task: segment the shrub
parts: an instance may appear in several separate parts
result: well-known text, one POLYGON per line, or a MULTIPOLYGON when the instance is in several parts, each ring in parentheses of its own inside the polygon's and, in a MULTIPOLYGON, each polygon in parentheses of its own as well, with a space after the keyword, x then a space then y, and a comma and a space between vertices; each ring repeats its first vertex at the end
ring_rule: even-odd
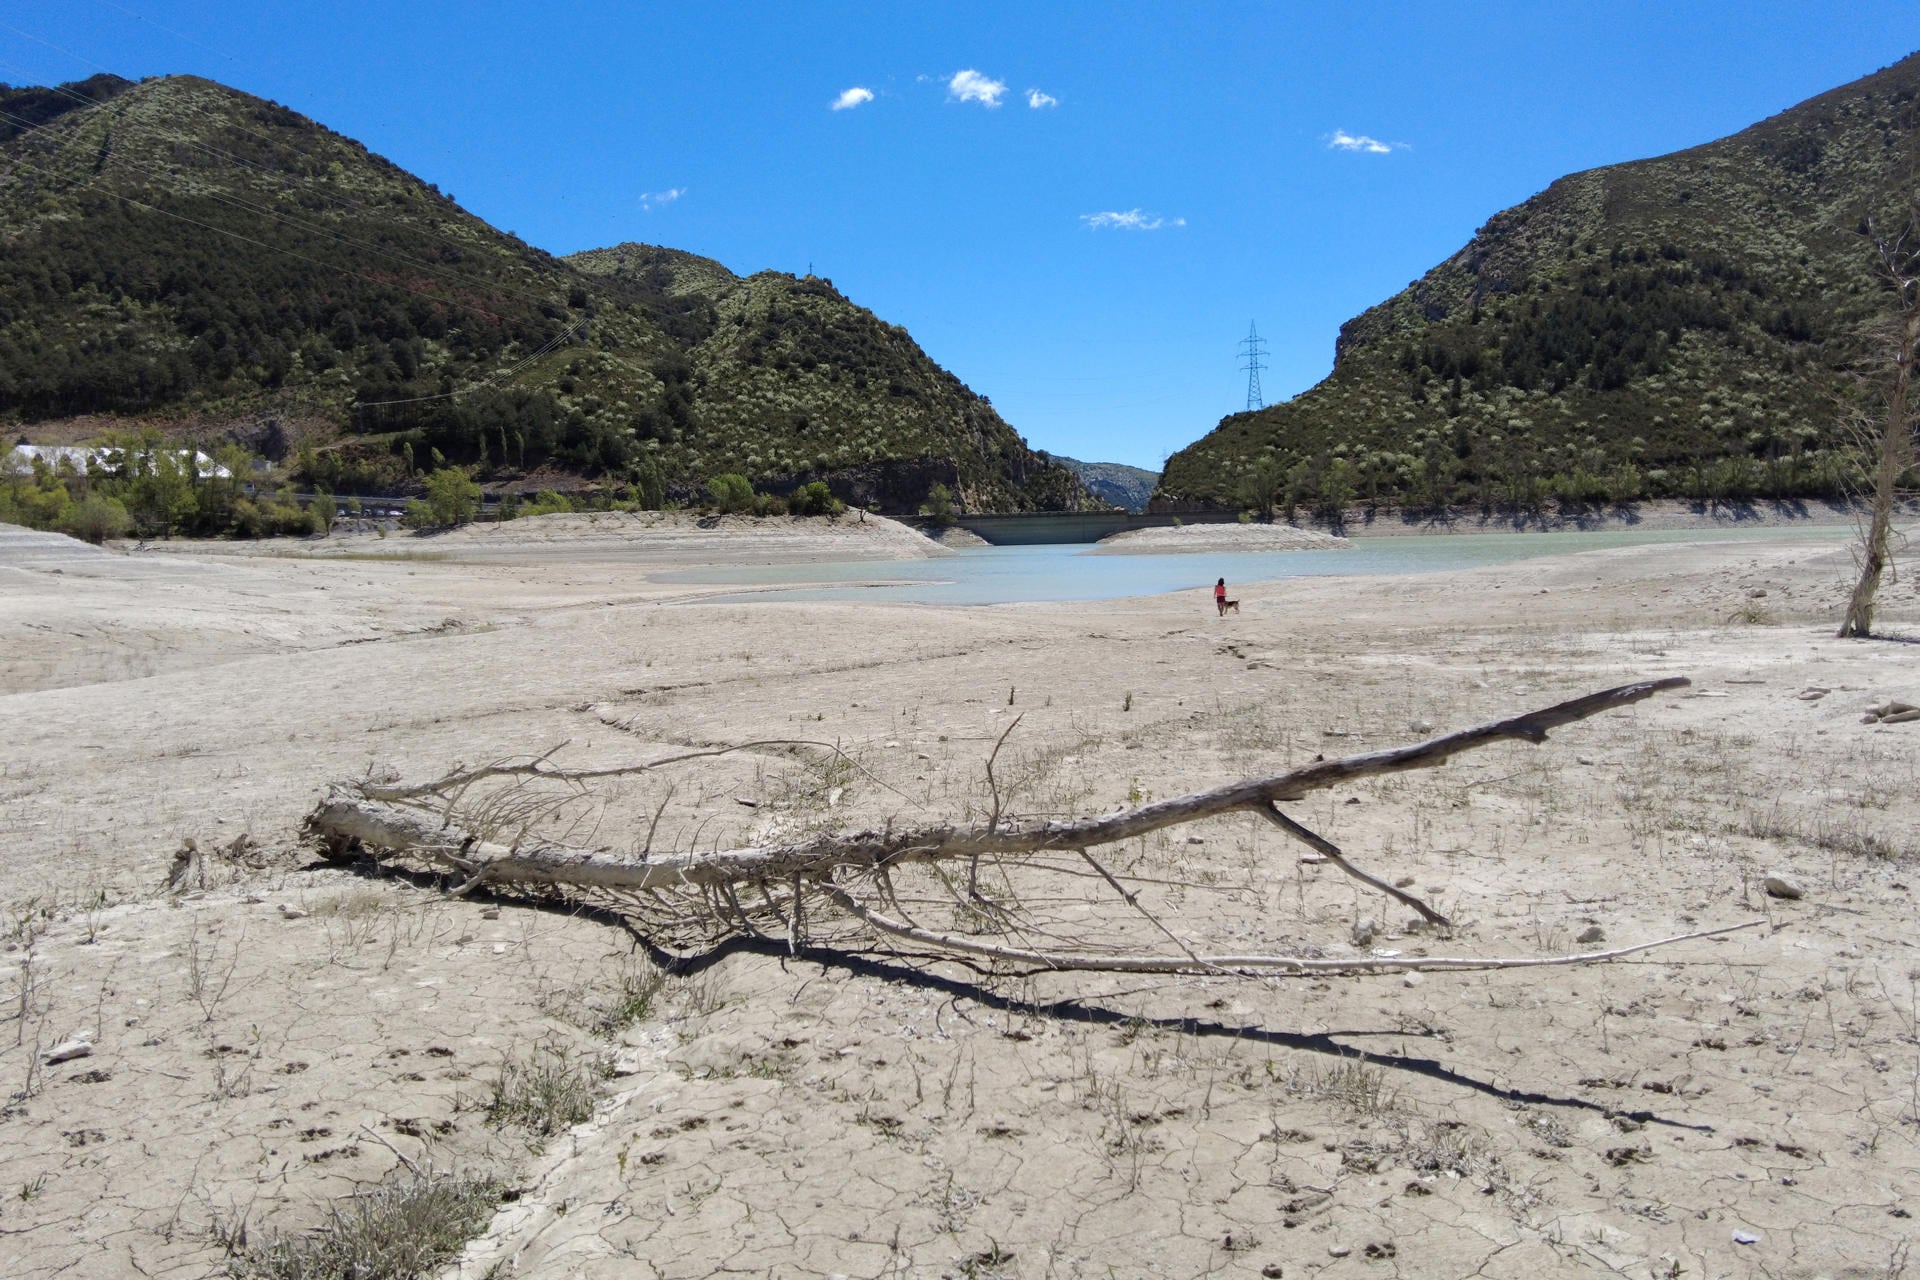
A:
POLYGON ((94 494, 75 504, 66 518, 64 528, 70 535, 98 545, 108 539, 124 537, 132 525, 131 518, 124 505, 115 498, 94 494))
POLYGON ((751 483, 745 476, 737 473, 724 473, 708 479, 707 487, 714 506, 722 513, 744 512, 753 508, 755 496, 751 483))
POLYGON ((846 505, 833 496, 825 481, 816 480, 800 487, 788 499, 789 510, 798 515, 838 515, 844 512, 846 505))

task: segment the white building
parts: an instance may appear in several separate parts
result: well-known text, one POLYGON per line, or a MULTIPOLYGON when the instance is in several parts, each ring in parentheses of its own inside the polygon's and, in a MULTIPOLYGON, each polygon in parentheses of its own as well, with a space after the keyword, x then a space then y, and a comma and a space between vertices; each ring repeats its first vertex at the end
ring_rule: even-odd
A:
MULTIPOLYGON (((126 450, 119 448, 93 447, 15 445, 7 459, 16 469, 31 470, 35 461, 42 461, 50 468, 58 470, 63 464, 77 472, 84 472, 90 469, 111 473, 123 471, 126 464, 126 450)), ((199 478, 231 478, 230 471, 202 452, 195 450, 174 450, 171 455, 183 466, 191 465, 199 478)))

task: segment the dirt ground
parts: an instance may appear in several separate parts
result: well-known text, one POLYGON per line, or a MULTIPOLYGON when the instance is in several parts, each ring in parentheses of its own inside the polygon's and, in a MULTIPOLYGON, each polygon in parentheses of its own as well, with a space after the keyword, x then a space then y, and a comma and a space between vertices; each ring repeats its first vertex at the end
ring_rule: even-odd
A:
POLYGON ((0 529, 0 1273, 10 1276, 209 1276, 411 1165, 499 1179, 500 1205, 454 1269, 461 1276, 1896 1276, 1907 1274, 1920 1198, 1920 723, 1862 723, 1867 706, 1920 699, 1920 592, 1907 577, 1882 592, 1885 640, 1833 640, 1852 565, 1831 541, 1662 545, 1564 556, 1462 574, 1237 584, 1243 612, 1218 619, 1205 592, 1121 601, 958 608, 874 603, 718 603, 649 575, 694 563, 920 553, 884 530, 784 541, 562 517, 445 538, 109 551, 0 529), (995 771, 1008 810, 1091 814, 1466 726, 1636 679, 1672 674, 1691 686, 1553 733, 1311 796, 1290 814, 1454 919, 1450 934, 1410 929, 1409 912, 1246 815, 1182 827, 1101 855, 1141 893, 1136 907, 1066 861, 986 885, 1051 940, 1324 956, 1553 956, 1757 920, 1758 927, 1595 966, 1306 979, 994 971, 888 945, 819 919, 804 951, 755 942, 686 953, 606 912, 447 896, 435 883, 322 863, 299 830, 329 782, 542 752, 587 768, 766 738, 827 743, 715 755, 609 785, 552 819, 575 844, 632 850, 658 810, 654 847, 714 848, 799 830, 986 817, 985 761, 1016 716, 995 771), (186 840, 206 855, 201 877, 170 893, 166 873, 186 840), (1793 880, 1801 898, 1769 896, 1766 876, 1793 880))

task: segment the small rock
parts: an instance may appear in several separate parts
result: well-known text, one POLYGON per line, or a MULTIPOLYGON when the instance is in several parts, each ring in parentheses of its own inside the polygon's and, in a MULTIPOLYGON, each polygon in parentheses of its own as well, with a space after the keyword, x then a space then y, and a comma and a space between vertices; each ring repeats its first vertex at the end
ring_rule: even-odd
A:
POLYGON ((1782 899, 1797 900, 1804 897, 1804 888, 1793 879, 1779 875, 1767 875, 1763 881, 1763 888, 1769 896, 1782 899))
POLYGON ((1755 588, 1748 591, 1747 596, 1750 599, 1759 599, 1767 597, 1768 593, 1766 589, 1762 588, 1755 588))
POLYGON ((1282 1265, 1278 1263, 1270 1263, 1262 1267, 1260 1275, 1268 1280, 1279 1280, 1284 1274, 1282 1265))
POLYGON ((1436 726, 1430 721, 1423 718, 1412 721, 1409 726, 1409 730, 1414 733, 1431 733, 1436 726))
POLYGON ((51 1065, 89 1056, 93 1053, 93 1045, 82 1039, 74 1038, 44 1051, 41 1055, 43 1061, 51 1065))
POLYGON ((1186 843, 1191 846, 1203 845, 1205 841, 1204 837, 1190 835, 1187 838, 1186 843))
POLYGON ((1735 1244, 1749 1245, 1758 1243, 1760 1238, 1758 1234, 1744 1230, 1737 1230, 1732 1233, 1732 1239, 1735 1244))
POLYGON ((1405 988, 1414 988, 1422 985, 1423 980, 1422 975, 1416 972, 1404 974, 1402 981, 1405 988))
POLYGON ((1593 925, 1582 931, 1577 937, 1576 941, 1581 944, 1588 944, 1602 942, 1606 937, 1605 932, 1599 925, 1593 925))
POLYGON ((1299 860, 1302 865, 1318 865, 1326 862, 1327 858, 1323 855, 1315 853, 1308 853, 1300 856, 1299 860))
POLYGON ((304 909, 286 904, 280 904, 278 909, 283 918, 287 920, 296 920, 308 917, 308 912, 304 909))
POLYGON ((1398 878, 1395 882, 1396 887, 1403 888, 1411 888, 1416 882, 1416 877, 1409 875, 1398 878))
POLYGON ((1369 947, 1378 933, 1378 927, 1376 922, 1372 916, 1365 916, 1356 921, 1351 930, 1351 937, 1354 945, 1358 947, 1369 947))
POLYGON ((1328 1252, 1331 1257, 1338 1258, 1342 1258, 1350 1255, 1352 1251, 1350 1246, 1338 1244, 1329 1246, 1328 1252))
POLYGON ((481 918, 487 920, 497 920, 500 916, 500 909, 497 907, 489 907, 482 910, 481 914, 481 918))
POLYGON ((640 1050, 632 1048, 622 1048, 615 1051, 611 1058, 609 1067, 611 1075, 616 1078, 627 1078, 638 1074, 644 1069, 640 1050))
POLYGON ((748 797, 735 796, 734 799, 735 803, 747 808, 758 808, 760 803, 756 800, 748 797))

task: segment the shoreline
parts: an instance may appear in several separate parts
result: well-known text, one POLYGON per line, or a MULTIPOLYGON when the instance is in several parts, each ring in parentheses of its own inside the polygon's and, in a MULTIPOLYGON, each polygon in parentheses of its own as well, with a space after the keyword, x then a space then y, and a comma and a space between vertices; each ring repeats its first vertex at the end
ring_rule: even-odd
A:
MULTIPOLYGON (((1721 502, 1663 499, 1629 504, 1485 514, 1473 509, 1453 509, 1437 514, 1402 509, 1352 510, 1338 525, 1320 518, 1289 522, 1299 528, 1324 531, 1339 530, 1338 536, 1358 538, 1481 533, 1531 533, 1690 530, 1773 527, 1816 527, 1852 524, 1865 517, 1865 506, 1825 500, 1784 499, 1741 502, 1721 502)), ((1920 518, 1920 502, 1908 501, 1896 505, 1896 519, 1920 518)))

